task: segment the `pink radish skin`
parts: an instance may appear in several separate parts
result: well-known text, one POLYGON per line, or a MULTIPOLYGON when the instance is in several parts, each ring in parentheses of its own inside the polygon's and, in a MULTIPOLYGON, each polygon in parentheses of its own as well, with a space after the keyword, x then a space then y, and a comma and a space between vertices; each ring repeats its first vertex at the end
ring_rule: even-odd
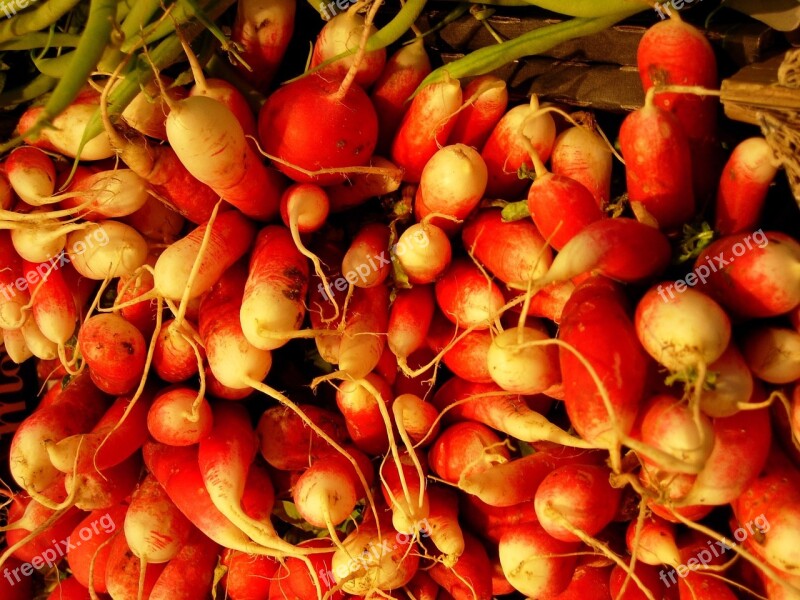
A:
POLYGON ((396 297, 390 309, 387 337, 388 348, 399 358, 405 359, 425 344, 435 309, 435 300, 432 286, 417 285, 409 289, 398 290, 396 297))
MULTIPOLYGON (((319 591, 316 581, 312 576, 307 565, 296 558, 290 557, 282 563, 272 578, 269 593, 269 600, 281 600, 287 598, 316 598, 319 591)), ((313 554, 308 557, 315 575, 322 586, 322 594, 329 593, 328 600, 344 600, 345 595, 340 589, 333 589, 336 584, 332 567, 332 561, 334 550, 325 539, 312 539, 301 542, 298 546, 302 548, 312 548, 321 549, 330 548, 330 552, 321 552, 313 554)))
POLYGON ((490 326, 492 320, 498 317, 501 309, 505 302, 502 293, 496 284, 487 280, 484 274, 468 259, 460 259, 453 262, 439 281, 435 285, 437 303, 443 314, 454 324, 464 328, 473 327, 479 330, 486 329, 490 326))
POLYGON ((473 422, 464 422, 451 425, 441 433, 429 451, 429 461, 432 469, 445 481, 456 484, 462 479, 489 469, 495 464, 507 462, 511 456, 500 437, 493 431, 484 425, 473 422))
POLYGON ((431 71, 431 65, 422 39, 418 39, 402 47, 387 60, 386 64, 374 85, 370 97, 378 115, 379 130, 378 149, 382 154, 389 150, 396 131, 408 107, 407 100, 431 71))
MULTIPOLYGON (((336 397, 337 405, 345 419, 346 427, 354 444, 362 451, 370 455, 383 454, 389 449, 389 443, 386 428, 376 399, 367 389, 356 382, 344 381, 337 390, 336 397)), ((368 373, 364 379, 379 391, 381 401, 389 405, 393 398, 392 390, 385 380, 375 373, 368 373)))
POLYGON ((733 315, 747 318, 776 316, 789 312, 800 304, 800 243, 790 236, 777 232, 764 232, 760 229, 750 234, 742 233, 722 238, 710 245, 698 258, 695 264, 697 274, 708 273, 706 291, 733 315))
POLYGON ((187 541, 180 549, 177 555, 169 563, 160 575, 149 596, 149 600, 192 600, 209 595, 212 591, 216 565, 217 567, 220 546, 195 529, 187 541))
POLYGON ((70 549, 67 555, 69 566, 74 578, 83 586, 87 588, 93 583, 95 591, 102 594, 107 593, 107 589, 105 581, 105 572, 111 546, 107 544, 103 549, 97 549, 112 536, 124 522, 127 506, 123 504, 107 510, 99 510, 91 513, 78 523, 69 538, 74 539, 80 539, 79 532, 84 528, 88 526, 98 530, 88 541, 81 540, 81 544, 70 549), (92 561, 97 551, 97 556, 94 560, 94 577, 90 580, 89 574, 92 561))
POLYGON ((282 226, 270 225, 258 232, 250 258, 249 273, 240 310, 241 327, 245 337, 253 346, 262 350, 272 350, 285 344, 289 339, 275 335, 296 330, 301 326, 305 313, 304 299, 307 293, 309 277, 308 260, 296 249, 289 230, 282 226))
POLYGON ((675 525, 655 516, 651 516, 644 519, 639 532, 638 546, 634 547, 634 543, 638 525, 635 519, 629 523, 626 533, 626 542, 629 552, 636 555, 637 560, 645 564, 655 566, 665 565, 674 566, 681 564, 680 555, 675 536, 675 525))
POLYGON ((456 114, 462 103, 462 91, 459 81, 449 80, 432 84, 424 88, 415 96, 403 118, 394 138, 391 148, 391 161, 404 170, 403 180, 412 183, 420 182, 424 167, 440 148, 446 145, 450 134, 456 122, 456 114))
POLYGON ((768 190, 777 173, 772 151, 764 138, 754 137, 742 141, 732 152, 722 172, 716 199, 715 229, 723 236, 751 231, 755 229, 762 211, 768 190))
POLYGON ((235 65, 242 76, 261 91, 266 90, 279 66, 286 51, 294 29, 296 10, 296 3, 290 0, 243 0, 237 4, 237 9, 231 35, 233 41, 242 48, 242 56, 250 69, 238 63, 235 65))
MULTIPOLYGON (((356 50, 363 34, 365 25, 365 18, 353 11, 346 11, 333 16, 323 27, 318 36, 314 46, 310 67, 314 68, 327 59, 332 58, 343 52, 356 50)), ((380 77, 386 62, 386 50, 382 48, 370 52, 366 52, 356 71, 354 82, 366 90, 380 77)), ((319 76, 329 79, 342 81, 355 61, 355 52, 349 56, 339 60, 318 71, 319 76)), ((374 35, 377 31, 374 25, 370 25, 370 35, 374 35)))
POLYGON ((60 201, 60 208, 69 208, 80 205, 87 205, 78 214, 86 220, 96 221, 108 218, 117 218, 129 216, 143 207, 150 197, 147 182, 134 171, 128 168, 105 171, 99 171, 81 179, 70 186, 69 192, 77 195, 60 201))
POLYGON ((609 147, 601 137, 586 127, 581 126, 569 128, 559 134, 555 141, 551 158, 551 167, 553 174, 568 177, 580 183, 589 190, 600 208, 604 208, 611 198, 611 177, 613 157, 609 147))
MULTIPOLYGON (((201 265, 190 289, 189 298, 194 298, 209 290, 225 271, 247 252, 253 240, 255 233, 253 225, 237 211, 230 211, 218 215, 211 226, 210 240, 201 259, 201 265)), ((203 223, 185 237, 171 245, 159 257, 154 268, 155 287, 159 294, 166 298, 177 300, 181 299, 189 282, 189 278, 194 262, 198 256, 207 225, 203 223)))
POLYGON ((559 349, 561 372, 564 376, 564 402, 572 425, 583 438, 602 447, 612 448, 617 442, 618 434, 628 435, 633 427, 645 387, 647 371, 647 358, 638 341, 622 288, 601 276, 587 280, 577 288, 565 305, 558 338, 571 346, 589 362, 605 387, 614 415, 618 432, 614 427, 597 387, 589 372, 574 353, 564 348, 559 349))
MULTIPOLYGON (((166 141, 165 117, 170 109, 166 101, 161 97, 157 83, 153 81, 147 84, 125 108, 121 115, 127 125, 147 136, 162 141, 166 141)), ((172 79, 161 74, 161 80, 166 88, 169 98, 176 101, 185 98, 188 93, 184 87, 175 85, 172 79)))
POLYGON ((528 282, 545 275, 552 262, 552 253, 534 224, 527 220, 522 220, 508 223, 503 222, 500 209, 486 209, 480 211, 465 223, 462 233, 462 240, 465 247, 477 260, 499 279, 508 285, 522 289, 527 289, 528 282))
POLYGON ((550 597, 563 591, 569 585, 575 566, 576 558, 573 553, 578 550, 579 545, 575 543, 563 542, 551 537, 538 523, 528 523, 509 530, 502 537, 499 544, 499 555, 504 574, 517 591, 531 597, 550 597))
POLYGON ((490 600, 492 596, 491 566, 486 550, 482 543, 472 535, 465 533, 464 538, 465 544, 464 551, 458 558, 452 566, 438 562, 429 570, 430 576, 455 600, 490 600))
POLYGON ((451 143, 463 144, 474 148, 479 151, 482 149, 493 129, 505 113, 508 105, 508 92, 506 82, 493 75, 481 75, 471 80, 464 89, 463 94, 465 103, 472 99, 459 114, 454 128, 450 138, 451 143))
POLYGON ((396 247, 394 257, 403 269, 411 284, 425 284, 435 282, 449 266, 452 255, 452 245, 443 229, 431 223, 418 223, 412 225, 401 234, 396 247))
POLYGON ((646 103, 644 107, 630 114, 622 124, 619 135, 621 152, 626 162, 627 189, 632 206, 641 205, 663 231, 674 231, 690 220, 695 210, 695 199, 692 187, 692 169, 697 167, 691 160, 688 140, 678 120, 668 112, 651 103, 646 103))
POLYGON ((492 131, 481 152, 488 170, 487 197, 514 200, 523 197, 528 184, 525 180, 520 180, 517 174, 520 167, 524 164, 531 168, 532 162, 528 148, 523 137, 528 138, 540 160, 544 163, 548 161, 551 154, 556 135, 556 128, 551 114, 545 114, 529 119, 539 108, 538 99, 534 97, 529 105, 521 105, 508 110, 492 131))
POLYGON ((170 243, 177 239, 184 228, 185 220, 183 216, 171 207, 150 195, 141 208, 127 216, 120 218, 122 222, 141 232, 144 237, 161 243, 170 243))
POLYGON ((359 287, 371 287, 382 284, 388 276, 391 270, 391 263, 389 259, 389 244, 391 232, 387 226, 381 223, 371 223, 363 226, 354 237, 343 259, 341 271, 352 285, 359 287))
POLYGON ((92 380, 102 391, 114 395, 126 394, 134 390, 139 383, 144 372, 147 344, 141 332, 123 318, 112 313, 94 315, 82 325, 78 337, 78 347, 88 367, 92 380))
POLYGON ((326 190, 314 184, 293 184, 282 194, 280 212, 285 226, 291 228, 296 227, 299 233, 310 233, 318 230, 323 226, 328 216, 330 208, 330 202, 326 190))
MULTIPOLYGON (((117 286, 117 304, 128 304, 119 310, 119 314, 136 327, 147 339, 154 333, 156 324, 157 303, 152 303, 148 300, 134 301, 152 290, 154 286, 152 273, 148 270, 141 270, 134 278, 127 276, 120 277, 117 286)), ((147 257, 146 264, 153 266, 156 258, 152 255, 147 257)))
POLYGON ((150 434, 156 441, 175 446, 185 446, 197 443, 211 432, 213 419, 210 406, 206 399, 202 399, 197 412, 197 419, 192 419, 192 406, 198 396, 196 391, 186 387, 174 387, 163 392, 154 401, 147 414, 147 427, 150 434))
POLYGON ((336 96, 340 81, 326 79, 317 74, 284 85, 271 95, 261 109, 258 120, 259 139, 265 152, 282 160, 275 166, 293 180, 300 183, 316 183, 323 186, 342 183, 346 176, 340 172, 309 175, 292 167, 297 166, 310 171, 364 166, 370 162, 377 141, 378 127, 375 110, 365 92, 357 85, 351 85, 343 99, 336 96), (313 116, 325 114, 326 119, 320 120, 313 116), (313 146, 307 143, 311 139, 316 140, 313 146))
POLYGON ((61 271, 54 265, 58 263, 43 263, 35 264, 24 261, 26 279, 33 284, 32 289, 36 290, 31 313, 39 329, 48 340, 57 344, 65 344, 72 336, 75 330, 78 313, 74 300, 61 271), (41 276, 41 281, 36 282, 41 276))
MULTIPOLYGON (((194 349, 187 339, 198 338, 195 328, 185 320, 178 329, 175 319, 171 319, 163 323, 156 340, 152 363, 155 370, 159 377, 170 383, 177 383, 185 381, 198 373, 198 360, 194 349)), ((196 345, 199 356, 204 357, 204 350, 196 345)))
MULTIPOLYGON (((399 461, 392 458, 387 459, 382 465, 380 470, 381 488, 384 500, 391 510, 392 514, 392 526, 398 532, 410 535, 422 533, 427 525, 426 520, 429 515, 430 507, 428 495, 424 491, 420 494, 420 475, 416 466, 407 452, 399 454, 399 461)), ((427 464, 421 459, 423 479, 428 475, 427 464)))
POLYGON ((23 146, 11 152, 5 162, 5 168, 6 176, 13 190, 22 201, 33 206, 37 206, 52 202, 49 197, 52 196, 55 188, 56 176, 55 168, 51 159, 42 150, 32 147, 23 146))
POLYGON ((528 210, 540 234, 555 250, 561 250, 564 245, 588 225, 604 218, 604 214, 598 206, 594 197, 584 185, 572 178, 552 173, 548 173, 535 179, 529 190, 527 201, 528 210))
POLYGON ((535 496, 535 509, 541 525, 550 535, 559 540, 567 542, 579 542, 580 538, 560 520, 563 518, 573 527, 590 536, 597 536, 614 518, 620 505, 621 493, 619 489, 611 487, 609 480, 611 472, 607 467, 588 465, 565 465, 554 470, 541 481, 535 496))
MULTIPOLYGON (((493 382, 487 360, 493 337, 490 331, 486 330, 469 332, 451 347, 441 358, 445 365, 456 375, 464 380, 479 383, 493 382)), ((464 330, 455 326, 438 312, 432 321, 427 338, 428 345, 437 355, 449 345, 457 336, 461 336, 464 330)))
POLYGON ((716 374, 713 389, 703 389, 700 404, 701 410, 710 417, 729 417, 740 411, 740 405, 749 402, 754 393, 754 381, 753 374, 736 346, 732 341, 721 357, 709 365, 708 370, 716 374))

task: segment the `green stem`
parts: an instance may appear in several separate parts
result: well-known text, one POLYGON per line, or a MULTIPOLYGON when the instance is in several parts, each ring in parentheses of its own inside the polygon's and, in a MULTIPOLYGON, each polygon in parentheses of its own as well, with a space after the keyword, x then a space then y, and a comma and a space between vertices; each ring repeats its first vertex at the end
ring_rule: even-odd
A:
POLYGON ((601 17, 628 12, 632 14, 653 7, 649 3, 643 0, 541 0, 465 0, 471 3, 492 6, 520 7, 525 6, 535 6, 556 13, 572 17, 589 18, 601 17))
POLYGON ((34 58, 32 60, 36 69, 42 74, 57 79, 61 79, 71 66, 71 62, 77 50, 74 50, 57 57, 44 59, 34 58))
POLYGON ((213 23, 213 19, 209 18, 203 14, 204 9, 214 3, 207 0, 198 4, 192 0, 178 0, 172 5, 170 14, 165 18, 151 31, 146 34, 144 41, 139 37, 128 38, 122 45, 120 50, 124 53, 127 53, 144 43, 144 45, 150 45, 169 36, 173 33, 177 25, 197 18, 201 22, 209 22, 213 23))
POLYGON ((33 9, 8 19, 4 19, 0 26, 0 43, 18 39, 27 34, 43 30, 49 27, 76 6, 81 0, 48 0, 39 4, 33 9))
POLYGON ((524 219, 531 216, 526 200, 513 202, 506 205, 501 212, 503 222, 512 222, 524 219))
MULTIPOLYGON (((65 70, 66 75, 60 79, 38 118, 26 135, 26 137, 34 136, 64 110, 75 98, 95 68, 111 36, 116 8, 116 0, 92 0, 86 25, 77 48, 71 53, 72 59, 65 70)), ((0 153, 5 152, 10 146, 18 144, 19 138, 0 147, 0 153)))
POLYGON ((455 79, 486 74, 522 57, 533 55, 546 51, 563 42, 599 32, 635 13, 631 11, 604 17, 592 18, 576 18, 556 24, 541 27, 503 43, 478 49, 463 57, 433 71, 420 85, 415 93, 426 86, 444 80, 446 74, 455 79))
MULTIPOLYGON (((133 38, 137 38, 142 28, 147 24, 162 5, 162 0, 137 0, 120 26, 120 31, 122 38, 122 44, 133 38)), ((124 55, 120 48, 116 47, 109 47, 98 64, 98 70, 105 72, 109 72, 113 71, 122 59, 124 55)))
MULTIPOLYGON (((366 46, 366 53, 384 48, 395 42, 407 32, 415 22, 421 13, 427 0, 408 0, 389 23, 374 34, 368 40, 366 46)), ((355 47, 322 62, 317 66, 298 77, 292 79, 286 82, 298 80, 322 69, 333 63, 356 53, 359 49, 355 47)))
POLYGON ((418 39, 426 37, 445 27, 449 24, 456 21, 470 10, 470 4, 466 2, 463 2, 454 9, 427 31, 421 33, 414 38, 404 43, 404 45, 408 45, 414 42, 418 39))
POLYGON ((0 94, 0 106, 7 107, 15 106, 24 102, 30 101, 50 91, 56 86, 58 79, 41 74, 23 86, 6 91, 0 94))
POLYGON ((66 33, 53 33, 37 32, 25 35, 25 37, 8 41, 0 44, 0 51, 13 51, 39 49, 41 48, 76 47, 80 40, 80 36, 66 33))

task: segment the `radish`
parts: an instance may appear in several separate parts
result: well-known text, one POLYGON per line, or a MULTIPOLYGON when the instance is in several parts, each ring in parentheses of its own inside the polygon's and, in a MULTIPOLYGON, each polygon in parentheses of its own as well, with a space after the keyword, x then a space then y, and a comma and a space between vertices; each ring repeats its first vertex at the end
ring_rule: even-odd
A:
POLYGON ((156 441, 166 444, 177 446, 191 445, 197 443, 211 432, 213 418, 210 406, 206 399, 201 397, 199 405, 195 411, 198 394, 192 389, 185 387, 174 387, 163 392, 156 397, 147 414, 147 427, 150 434, 156 441))
POLYGON ((106 171, 99 171, 72 183, 68 191, 61 195, 63 199, 59 205, 65 209, 74 209, 83 219, 95 221, 105 218, 116 218, 128 216, 142 208, 150 197, 146 181, 131 169, 117 169, 106 171))
MULTIPOLYGON (((117 295, 114 303, 119 306, 119 314, 136 327, 145 336, 149 338, 155 331, 158 308, 157 303, 151 303, 148 292, 154 289, 152 272, 148 269, 141 269, 134 275, 120 277, 117 284, 117 295), (143 297, 144 299, 137 302, 136 300, 143 297)), ((156 257, 151 254, 147 258, 145 263, 149 266, 155 265, 156 257)))
POLYGON ((478 152, 473 148, 464 144, 452 144, 439 149, 426 163, 421 173, 419 186, 414 208, 416 217, 419 222, 430 214, 434 223, 448 233, 454 233, 458 228, 455 222, 464 220, 476 207, 482 198, 486 189, 487 175, 486 165, 478 152), (443 215, 449 219, 435 218, 443 215))
POLYGON ((384 284, 368 288, 356 288, 350 307, 350 311, 342 336, 338 354, 338 364, 340 371, 354 379, 360 379, 367 376, 378 364, 385 348, 388 319, 389 290, 384 284))
POLYGON ((33 356, 25 341, 21 328, 10 330, 3 330, 3 346, 10 359, 17 364, 21 364, 33 356))
POLYGON ((345 424, 353 442, 359 449, 368 454, 372 455, 385 453, 389 446, 388 434, 381 416, 382 411, 378 405, 379 401, 388 404, 394 399, 390 386, 378 375, 374 373, 368 373, 363 379, 378 392, 380 399, 376 398, 368 388, 357 381, 343 381, 336 391, 336 403, 345 419, 345 424))
POLYGON ((513 329, 507 329, 493 338, 487 354, 487 366, 493 381, 506 391, 530 395, 544 392, 561 382, 561 374, 558 361, 558 349, 554 346, 531 345, 549 339, 548 335, 533 327, 521 327, 513 329))
POLYGON ((423 222, 412 225, 401 234, 395 249, 393 257, 402 268, 409 282, 413 284, 422 284, 431 283, 440 277, 449 265, 452 257, 452 246, 444 230, 438 226, 428 222, 423 222))
POLYGON ((47 598, 47 600, 86 600, 91 598, 88 589, 84 586, 73 576, 58 581, 55 587, 47 598))
POLYGON ((341 212, 362 204, 372 198, 387 195, 398 190, 402 182, 403 170, 388 160, 379 156, 373 156, 369 162, 370 171, 348 173, 347 181, 336 185, 326 186, 332 212, 341 212))
POLYGON ((407 365, 407 359, 414 352, 423 347, 435 310, 433 287, 424 285, 417 285, 409 289, 398 290, 390 311, 387 332, 387 343, 390 350, 395 355, 400 366, 407 365))
POLYGON ((34 319, 28 318, 21 327, 21 331, 26 345, 35 357, 42 360, 54 360, 58 355, 58 345, 44 336, 36 323, 34 319))
POLYGON ((425 533, 444 556, 443 563, 451 567, 464 553, 466 545, 465 535, 458 521, 458 505, 457 498, 454 492, 442 487, 430 486, 426 492, 429 503, 429 512, 425 520, 425 533))
POLYGON ((143 237, 133 228, 120 222, 112 220, 102 220, 91 224, 81 230, 70 233, 67 238, 65 250, 68 257, 77 272, 84 277, 95 280, 132 275, 140 267, 145 263, 147 256, 147 244, 143 237))
POLYGON ((296 248, 289 231, 284 226, 266 226, 258 233, 250 258, 249 273, 240 310, 240 320, 244 336, 253 346, 262 350, 272 350, 285 344, 290 334, 301 327, 305 314, 304 300, 307 294, 309 273, 307 260, 296 248))
POLYGON ((4 577, 0 581, 0 591, 6 600, 27 600, 33 597, 34 592, 33 587, 34 580, 29 577, 21 576, 20 571, 27 564, 11 556, 5 563, 4 577))
POLYGON ((746 403, 750 402, 755 392, 753 374, 738 349, 735 343, 731 342, 721 357, 708 366, 708 370, 715 375, 711 389, 703 389, 700 401, 700 409, 710 417, 730 417, 745 407, 746 403))
POLYGON ((373 87, 370 97, 377 114, 379 135, 377 147, 382 153, 389 150, 397 129, 408 107, 406 101, 414 92, 431 70, 431 65, 422 39, 416 39, 410 43, 402 46, 388 59, 379 77, 373 87))
POLYGON ((37 206, 53 202, 50 198, 53 194, 55 188, 56 178, 55 166, 49 156, 38 148, 23 146, 11 152, 5 162, 6 177, 13 190, 22 201, 33 206, 37 206))
POLYGON ((554 174, 567 177, 580 183, 589 190, 600 208, 604 208, 608 204, 611 194, 612 153, 604 140, 587 125, 581 125, 566 129, 558 135, 554 143, 551 159, 551 167, 554 174))
POLYGON ((431 577, 454 599, 463 600, 470 598, 474 600, 488 600, 492 599, 491 569, 488 555, 482 543, 472 535, 464 533, 464 551, 457 559, 452 566, 441 562, 435 563, 429 571, 431 577))
POLYGON ((690 220, 695 210, 695 198, 692 186, 692 169, 698 166, 692 163, 687 135, 677 118, 653 102, 654 96, 652 89, 648 94, 644 107, 630 114, 622 124, 619 135, 621 152, 626 162, 626 174, 628 195, 632 206, 641 220, 653 224, 666 231, 674 231, 690 220))
POLYGON ((195 529, 189 539, 180 549, 177 555, 167 565, 158 578, 149 596, 149 600, 192 600, 206 596, 212 593, 220 546, 195 529))
MULTIPOLYGON (((363 35, 373 36, 377 31, 374 25, 364 23, 366 19, 351 9, 336 15, 325 23, 317 37, 309 66, 313 69, 325 61, 331 59, 344 52, 356 50, 363 35), (363 30, 368 29, 368 33, 363 30)), ((380 76, 386 62, 386 51, 384 47, 376 50, 366 52, 360 61, 354 53, 316 71, 321 78, 342 81, 351 68, 356 68, 354 82, 364 89, 369 88, 380 76)))
POLYGON ((425 485, 428 472, 426 463, 410 452, 398 453, 393 452, 393 456, 381 464, 380 475, 382 485, 381 489, 385 501, 392 511, 392 525, 397 532, 414 536, 424 532, 427 526, 426 520, 429 515, 430 507, 425 485))
POLYGON ((743 355, 749 367, 755 376, 766 382, 776 384, 790 384, 800 379, 800 334, 793 329, 780 327, 761 327, 749 333, 743 341, 742 346, 743 355))
POLYGON ((171 319, 162 324, 155 341, 152 363, 155 370, 159 377, 167 382, 174 383, 182 382, 197 374, 202 365, 204 353, 197 343, 199 336, 192 324, 185 320, 179 324, 176 319, 171 319))
POLYGON ((388 276, 391 270, 391 262, 387 256, 391 232, 387 226, 380 223, 371 223, 363 226, 354 237, 343 259, 341 270, 349 284, 359 287, 367 288, 382 284, 388 276))
POLYGON ((547 113, 537 113, 539 106, 538 98, 534 95, 531 99, 530 104, 517 106, 508 111, 500 120, 492 131, 481 152, 488 170, 488 181, 486 191, 487 197, 514 200, 523 195, 528 185, 527 180, 518 178, 518 171, 524 165, 530 165, 529 145, 533 147, 541 162, 547 162, 551 154, 556 134, 556 128, 552 116, 547 113))
POLYGON ((148 598, 158 578, 166 567, 166 563, 142 565, 140 560, 133 554, 127 543, 125 536, 119 535, 111 542, 110 551, 106 566, 105 582, 108 593, 112 598, 118 598, 122 600, 133 600, 137 598, 148 598))
POLYGON ((339 80, 328 81, 317 74, 286 84, 268 97, 259 114, 258 125, 260 142, 282 172, 295 181, 302 183, 313 182, 323 186, 343 182, 346 173, 361 171, 353 168, 368 165, 377 141, 377 116, 368 96, 359 86, 353 85, 339 92, 339 80), (313 115, 326 115, 324 120, 313 119, 313 115), (313 148, 307 144, 309 139, 316 140, 313 148))
POLYGON ((234 116, 241 126, 243 132, 249 143, 254 144, 251 138, 255 139, 257 135, 255 118, 246 98, 243 93, 231 83, 223 79, 205 77, 199 64, 192 64, 192 70, 195 80, 195 84, 189 92, 189 96, 202 96, 214 99, 226 106, 234 116))
POLYGON ((450 137, 450 142, 463 144, 481 150, 493 129, 506 112, 508 101, 508 92, 506 82, 493 75, 483 75, 475 78, 464 88, 463 95, 465 99, 465 106, 459 114, 450 137))
POLYGON ((23 275, 23 260, 14 248, 9 232, 0 230, 0 256, 5 267, 0 273, 0 312, 0 325, 5 329, 16 329, 21 326, 27 314, 27 306, 30 300, 30 295, 28 291, 28 281, 23 275))
POLYGON ((487 329, 494 319, 498 317, 505 302, 499 287, 482 273, 479 268, 466 259, 460 259, 453 262, 439 281, 435 285, 437 304, 447 318, 456 325, 466 328, 487 329))
POLYGON ((310 563, 304 563, 297 559, 292 557, 285 559, 272 577, 269 592, 269 599, 278 600, 288 598, 313 598, 326 597, 332 600, 343 600, 346 596, 336 586, 332 565, 333 550, 325 540, 319 539, 309 539, 298 544, 299 548, 315 549, 316 553, 309 556, 310 563))
POLYGON ((420 182, 424 167, 442 146, 446 145, 450 133, 455 125, 457 112, 462 102, 462 91, 459 81, 448 79, 442 82, 429 85, 424 88, 415 96, 403 118, 393 140, 391 148, 391 160, 404 170, 403 180, 412 183, 420 182))
POLYGON ((60 351, 63 357, 63 346, 72 336, 74 332, 78 315, 74 300, 62 274, 54 263, 43 263, 35 264, 24 261, 25 278, 32 286, 32 303, 31 314, 38 328, 47 339, 61 347, 60 351))
POLYGON ((5 210, 9 210, 15 202, 15 194, 12 189, 5 172, 4 165, 0 165, 0 209, 5 210))
POLYGON ((552 252, 534 224, 527 220, 504 222, 500 209, 486 209, 480 211, 465 223, 462 233, 462 240, 465 247, 476 259, 501 281, 519 289, 527 289, 529 282, 545 275, 552 262, 552 252))
POLYGON ((601 600, 611 600, 612 596, 609 587, 609 575, 610 569, 605 567, 595 566, 588 564, 578 564, 570 582, 563 592, 553 597, 556 600, 581 600, 587 596, 601 600))
POLYGON ((694 269, 700 281, 707 283, 708 293, 733 314, 744 317, 768 317, 780 315, 790 311, 800 304, 800 243, 790 236, 777 232, 764 232, 760 229, 750 234, 742 233, 722 238, 707 247, 697 259, 694 269))
POLYGON ((515 529, 520 525, 538 521, 535 513, 533 500, 517 504, 511 507, 499 508, 491 506, 483 502, 476 496, 468 494, 462 494, 460 498, 459 509, 466 519, 475 526, 475 530, 484 539, 492 545, 496 547, 502 537, 507 531, 515 529))
POLYGON ((660 578, 659 572, 655 566, 638 561, 632 570, 638 579, 638 583, 623 569, 619 565, 615 565, 611 572, 609 585, 612 598, 619 600, 646 600, 646 596, 639 586, 640 582, 643 588, 650 592, 654 598, 664 598, 666 577, 662 569, 660 578))
POLYGON ((183 216, 171 207, 158 200, 152 195, 147 198, 145 203, 141 208, 127 216, 121 218, 122 222, 131 226, 142 234, 147 239, 165 243, 171 243, 177 239, 184 228, 185 220, 183 216))
POLYGON ((81 545, 70 548, 67 555, 69 566, 74 578, 84 587, 89 588, 91 584, 95 591, 99 593, 106 593, 105 572, 107 563, 111 548, 108 542, 118 531, 119 526, 124 523, 127 505, 122 504, 107 510, 97 510, 92 512, 76 525, 70 539, 80 539, 79 532, 87 527, 92 526, 93 535, 87 540, 81 540, 81 545))
POLYGON ((296 4, 288 0, 243 0, 237 3, 237 10, 231 34, 232 40, 242 48, 241 55, 247 66, 236 61, 235 65, 240 74, 258 89, 263 91, 269 85, 285 54, 294 29, 296 4))
POLYGON ((489 469, 494 465, 508 462, 510 454, 499 436, 489 428, 479 423, 469 421, 451 425, 441 433, 429 451, 429 462, 432 468, 441 478, 450 483, 457 484, 465 478, 489 469))
MULTIPOLYGON (((143 88, 124 109, 120 115, 127 125, 146 136, 166 142, 165 116, 169 113, 169 105, 160 96, 160 91, 156 82, 152 81, 142 87, 143 88)), ((161 75, 162 80, 166 88, 166 92, 172 100, 176 101, 186 97, 187 93, 185 88, 175 84, 174 80, 161 75)), ((101 106, 104 101, 101 94, 101 106)), ((116 145, 112 135, 112 144, 116 145)))
POLYGON ((569 585, 576 563, 575 553, 579 546, 575 543, 560 541, 550 537, 539 523, 528 523, 507 531, 499 542, 499 557, 505 576, 517 591, 532 597, 549 597, 561 592, 569 585))
POLYGON ((626 542, 629 552, 636 557, 637 561, 653 566, 668 565, 673 567, 681 564, 680 552, 677 546, 675 526, 660 517, 654 516, 649 516, 640 521, 634 520, 629 523, 626 533, 626 542))
POLYGON ((768 190, 777 173, 772 151, 764 138, 754 137, 745 140, 738 144, 731 154, 722 173, 716 198, 715 221, 715 228, 721 235, 726 236, 748 231, 755 229, 762 211, 768 190))
POLYGON ((428 332, 428 347, 438 355, 442 354, 442 361, 457 376, 465 380, 478 383, 487 383, 493 381, 488 364, 488 355, 493 343, 493 335, 489 330, 469 331, 456 327, 439 313, 433 319, 428 332))
POLYGON ((78 347, 82 357, 89 368, 89 373, 96 386, 104 392, 115 395, 125 394, 132 391, 139 383, 144 373, 146 358, 146 343, 140 331, 123 318, 112 313, 96 315, 87 320, 80 329, 78 337, 78 347))
POLYGON ((270 557, 260 556, 251 556, 241 552, 225 549, 220 558, 221 565, 225 567, 226 571, 221 581, 222 588, 231 600, 267 600, 269 596, 269 589, 280 564, 277 560, 270 557))

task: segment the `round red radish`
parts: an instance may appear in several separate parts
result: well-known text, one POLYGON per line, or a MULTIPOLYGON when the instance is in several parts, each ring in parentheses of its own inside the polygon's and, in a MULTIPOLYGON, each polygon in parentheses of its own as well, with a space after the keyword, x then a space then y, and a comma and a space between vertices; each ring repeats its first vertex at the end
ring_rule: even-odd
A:
POLYGON ((210 433, 212 426, 212 415, 210 406, 205 398, 201 399, 196 414, 192 414, 192 407, 197 399, 197 392, 187 387, 175 387, 161 393, 154 401, 148 412, 147 419, 148 429, 153 438, 162 443, 178 446, 191 445, 197 443, 203 438, 210 433))
POLYGON ((78 348, 89 369, 92 380, 98 388, 109 394, 120 395, 130 392, 139 384, 144 370, 147 346, 144 338, 139 330, 123 318, 113 313, 94 315, 82 325, 78 335, 78 348))
POLYGON ((559 383, 561 379, 558 348, 554 345, 528 345, 550 339, 546 333, 531 327, 525 327, 520 330, 516 328, 507 329, 493 338, 487 354, 488 369, 493 381, 506 391, 523 394, 536 394, 541 393, 559 383))
POLYGON ((453 262, 440 280, 436 282, 435 290, 438 306, 450 321, 462 328, 473 327, 480 329, 488 329, 493 319, 500 317, 500 310, 505 302, 503 295, 499 287, 489 279, 468 259, 460 259, 453 262))

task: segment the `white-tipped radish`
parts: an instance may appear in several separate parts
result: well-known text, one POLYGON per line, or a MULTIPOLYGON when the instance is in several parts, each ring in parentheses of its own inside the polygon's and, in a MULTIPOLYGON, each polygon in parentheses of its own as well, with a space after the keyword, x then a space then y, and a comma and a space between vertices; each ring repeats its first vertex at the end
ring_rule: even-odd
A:
POLYGON ((749 367, 756 376, 766 382, 776 384, 790 384, 800 379, 800 333, 790 328, 776 327, 762 327, 746 336, 742 344, 742 351, 749 367))
POLYGON ((529 326, 520 329, 508 329, 495 336, 490 345, 487 358, 489 372, 494 382, 506 391, 523 394, 538 394, 559 383, 561 379, 558 348, 554 345, 531 345, 530 342, 539 342, 549 339, 549 335, 529 326))
POLYGON ((73 266, 84 277, 95 280, 132 275, 134 271, 143 265, 147 259, 148 249, 146 241, 134 228, 114 220, 104 220, 91 224, 83 229, 69 234, 66 246, 66 251, 73 266))

